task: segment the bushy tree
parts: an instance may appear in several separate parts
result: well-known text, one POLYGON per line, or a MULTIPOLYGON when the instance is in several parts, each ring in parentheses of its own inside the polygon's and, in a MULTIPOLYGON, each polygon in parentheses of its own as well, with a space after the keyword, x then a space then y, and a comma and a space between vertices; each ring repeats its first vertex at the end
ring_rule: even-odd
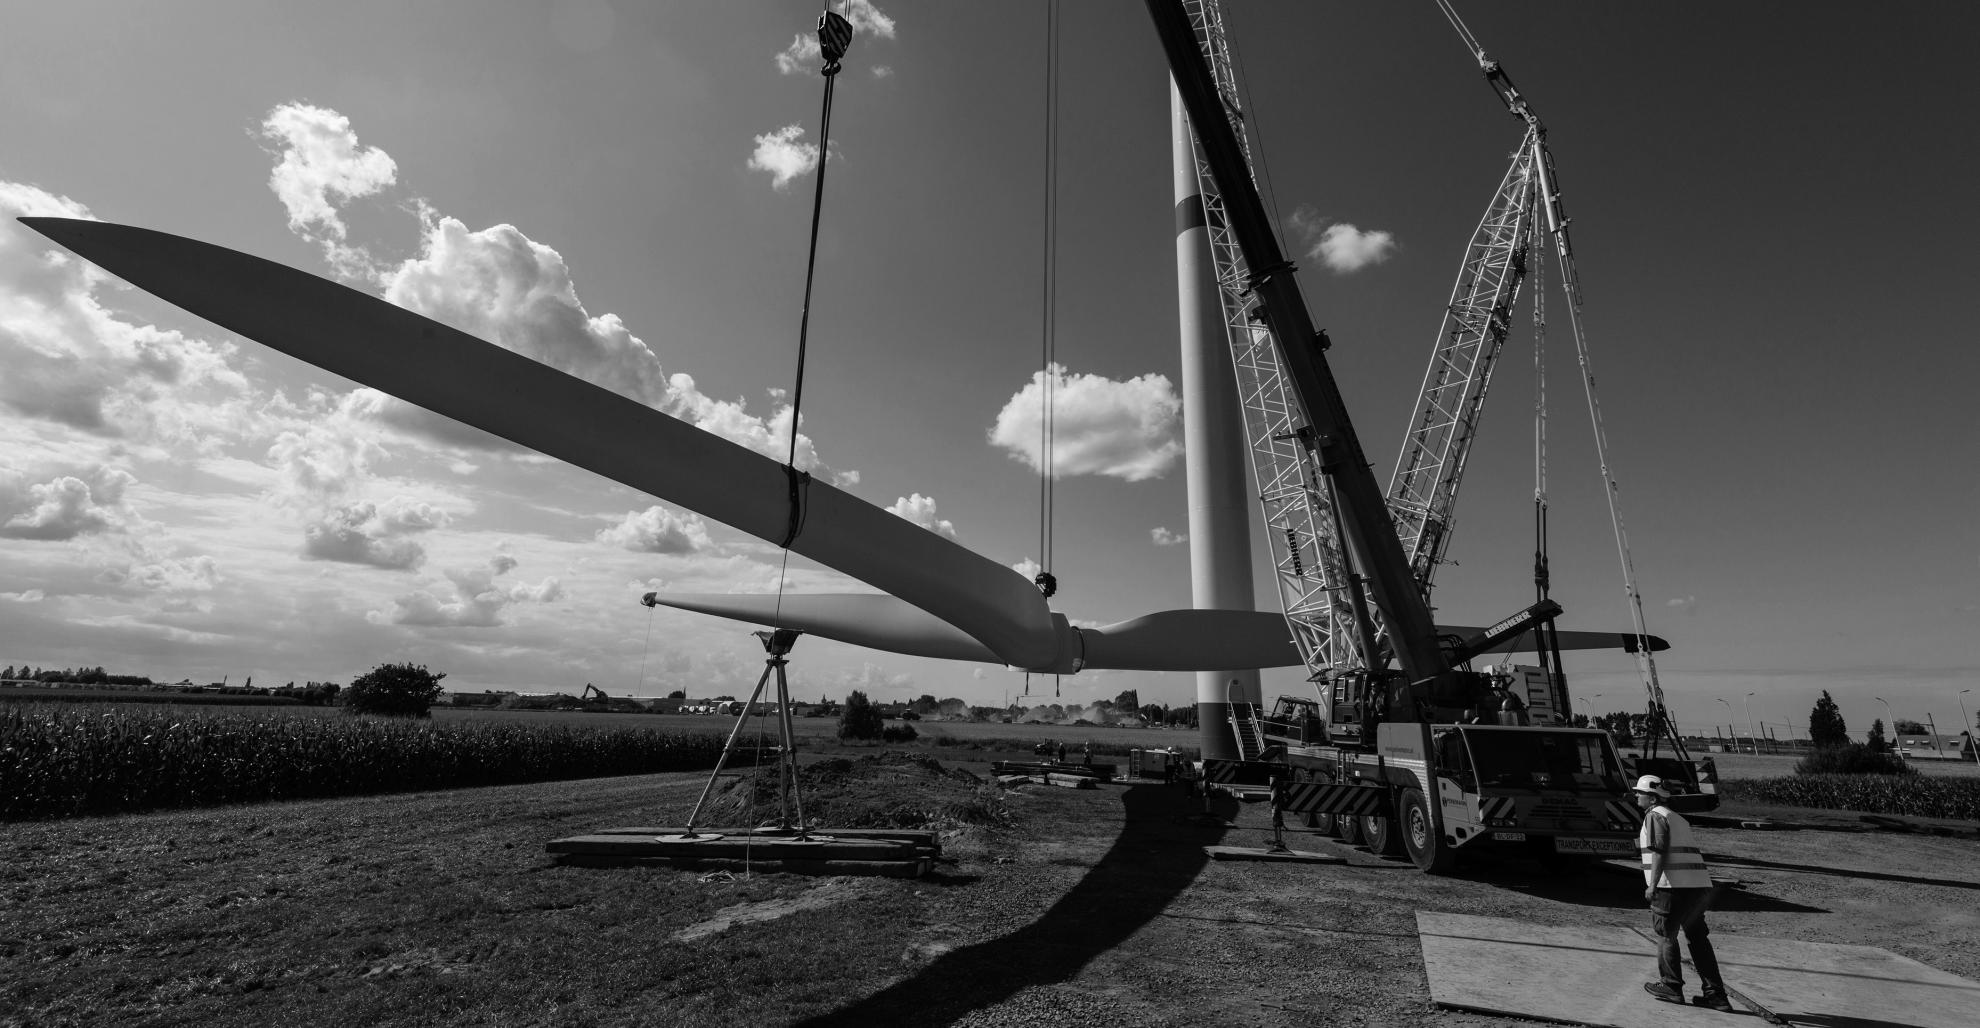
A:
POLYGON ((1637 717, 1627 712, 1613 712, 1592 718, 1594 726, 1610 733, 1618 746, 1626 747, 1634 744, 1635 737, 1631 729, 1637 717))
POLYGON ((1867 747, 1871 752, 1880 753, 1887 752, 1890 748, 1890 744, 1885 734, 1885 725, 1880 717, 1874 721, 1869 733, 1867 741, 1867 747))
POLYGON ((1124 714, 1132 714, 1137 712, 1141 706, 1138 696, 1138 689, 1128 689, 1121 692, 1113 701, 1113 708, 1118 712, 1124 714))
POLYGON ((440 680, 446 677, 444 673, 431 673, 424 665, 400 664, 382 664, 354 680, 342 693, 344 705, 349 712, 419 717, 429 717, 431 705, 441 692, 440 680))
POLYGON ((1796 774, 1851 774, 1912 775, 1918 772, 1895 753, 1874 751, 1866 745, 1846 741, 1843 745, 1818 747, 1796 764, 1796 774))
POLYGON ((855 739, 864 740, 880 738, 884 730, 884 720, 879 710, 862 691, 854 690, 849 693, 839 720, 837 734, 840 739, 855 739))
POLYGON ((1928 735, 1926 726, 1920 722, 1902 718, 1894 720, 1894 734, 1898 736, 1911 735, 1928 735))
POLYGON ((1825 689, 1810 712, 1809 729, 1811 739, 1815 747, 1836 747, 1849 743, 1846 724, 1837 704, 1825 689))

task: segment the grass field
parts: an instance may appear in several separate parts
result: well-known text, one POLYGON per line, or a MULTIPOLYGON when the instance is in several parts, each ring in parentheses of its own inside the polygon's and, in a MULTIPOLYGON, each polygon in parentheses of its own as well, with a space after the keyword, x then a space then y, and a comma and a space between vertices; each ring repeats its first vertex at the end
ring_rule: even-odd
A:
MULTIPOLYGON (((1245 806, 1229 831, 1188 816, 1201 808, 1181 791, 1154 785, 1022 789, 1005 796, 1011 823, 945 836, 945 863, 925 879, 813 878, 759 872, 733 879, 659 867, 587 868, 559 865, 542 851, 545 841, 613 825, 679 823, 706 776, 673 774, 10 825, 0 836, 0 1026, 133 1024, 171 1026, 349 1025, 844 1026, 943 1024, 982 1027, 1357 1024, 1378 1028, 1521 1028, 1524 1022, 1429 1007, 1415 919, 1417 910, 1468 912, 1544 925, 1642 925, 1640 876, 1605 864, 1576 877, 1512 859, 1448 879, 1301 833, 1292 845, 1337 859, 1320 865, 1210 861, 1204 844, 1262 845, 1265 811, 1245 806)), ((1700 830, 1714 860, 1744 883, 1713 913, 1713 932, 1884 946, 1954 973, 1980 975, 1970 898, 1980 886, 1972 842, 1911 835, 1700 830)))

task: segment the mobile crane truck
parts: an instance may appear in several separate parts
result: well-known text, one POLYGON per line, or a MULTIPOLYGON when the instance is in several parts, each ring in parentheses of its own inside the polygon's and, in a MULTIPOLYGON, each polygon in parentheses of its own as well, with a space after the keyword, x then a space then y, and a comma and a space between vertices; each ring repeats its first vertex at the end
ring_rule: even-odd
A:
POLYGON ((1451 639, 1437 629, 1324 355, 1331 342, 1317 330, 1251 178, 1248 157, 1203 48, 1211 39, 1207 3, 1146 0, 1195 136, 1198 156, 1221 196, 1220 220, 1241 254, 1247 320, 1268 330, 1301 415, 1294 433, 1307 470, 1304 489, 1326 497, 1344 553, 1357 573, 1345 576, 1360 667, 1324 660, 1318 647, 1302 645, 1325 703, 1283 703, 1268 737, 1257 719, 1238 730, 1269 747, 1239 747, 1251 759, 1204 762, 1207 783, 1269 785, 1275 808, 1331 821, 1341 837, 1387 855, 1405 851, 1427 873, 1448 873, 1466 851, 1515 846, 1550 858, 1633 856, 1637 824, 1622 766, 1608 732, 1561 726, 1569 707, 1558 673, 1474 672, 1469 662, 1519 633, 1550 628, 1560 606, 1546 599, 1468 639, 1451 639))

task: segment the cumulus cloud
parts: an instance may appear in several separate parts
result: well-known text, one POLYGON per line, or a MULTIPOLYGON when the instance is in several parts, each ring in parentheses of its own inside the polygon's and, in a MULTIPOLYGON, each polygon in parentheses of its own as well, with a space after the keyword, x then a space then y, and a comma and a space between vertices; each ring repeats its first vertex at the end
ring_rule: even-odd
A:
POLYGON ((935 500, 931 497, 925 497, 917 492, 908 497, 900 498, 886 509, 890 512, 937 534, 953 539, 958 538, 953 523, 939 517, 935 500))
POLYGON ((305 526, 304 559, 333 561, 397 570, 414 570, 425 562, 424 546, 410 536, 447 525, 450 519, 445 511, 426 503, 396 497, 382 505, 365 502, 346 504, 330 511, 305 526))
POLYGON ((1054 478, 1093 473, 1136 482, 1162 476, 1184 451, 1178 435, 1182 402, 1166 376, 1149 374, 1121 381, 1090 374, 1068 374, 1064 367, 1054 363, 1047 372, 1039 372, 1004 405, 988 434, 989 442, 1036 470, 1043 467, 1040 431, 1048 372, 1053 399, 1052 459, 1054 478))
POLYGON ((909 674, 890 674, 883 668, 867 661, 857 670, 849 669, 840 673, 836 682, 843 690, 858 690, 871 695, 886 690, 911 690, 914 686, 914 677, 909 674))
POLYGON ((444 571, 444 575, 452 587, 452 596, 445 596, 431 589, 422 589, 395 598, 393 611, 369 611, 366 618, 373 623, 388 623, 415 627, 460 628, 498 627, 504 624, 501 611, 515 603, 553 603, 566 595, 557 577, 547 577, 537 584, 519 583, 503 586, 494 580, 518 565, 515 559, 507 554, 498 554, 486 567, 444 571))
MULTIPOLYGON (((789 403, 779 404, 767 417, 750 413, 742 400, 719 400, 701 392, 690 374, 665 372, 657 355, 614 314, 592 315, 580 300, 567 263, 559 251, 531 239, 512 225, 502 224, 476 231, 455 219, 424 208, 421 252, 384 278, 386 300, 660 410, 765 455, 782 459, 788 452, 793 424, 789 403)), ((501 446, 500 441, 379 393, 369 392, 362 408, 372 416, 406 430, 457 445, 501 446)), ((847 474, 824 467, 811 440, 800 432, 797 447, 798 466, 843 482, 847 474)))
POLYGON ((1396 247, 1391 232, 1377 230, 1364 232, 1352 224, 1340 222, 1321 216, 1311 207, 1302 205, 1286 220, 1300 238, 1309 258, 1319 260, 1336 273, 1342 274, 1354 272, 1369 265, 1387 261, 1396 247))
POLYGON ((121 469, 100 467, 81 476, 61 475, 42 483, 26 484, 15 478, 0 480, 0 515, 15 512, 0 523, 0 538, 48 541, 70 540, 85 535, 118 531, 124 528, 130 513, 123 505, 123 492, 136 478, 121 469))
POLYGON ((1163 526, 1157 526, 1151 530, 1151 536, 1153 543, 1157 546, 1166 547, 1180 545, 1188 541, 1188 534, 1175 532, 1163 526))
POLYGON ((773 189, 785 190, 792 180, 815 170, 820 156, 819 148, 814 144, 802 141, 805 131, 801 125, 793 124, 754 137, 755 148, 747 163, 748 168, 771 174, 773 189))
POLYGON ((98 297, 111 279, 14 219, 25 215, 96 220, 85 205, 30 185, 0 180, 0 369, 0 406, 16 414, 107 437, 127 437, 143 431, 162 442, 197 441, 202 434, 234 432, 224 420, 195 407, 196 402, 245 392, 246 380, 228 364, 235 348, 119 318, 98 297))
POLYGON ((396 163, 379 148, 361 146, 348 118, 335 110, 294 102, 273 107, 261 123, 260 135, 280 155, 267 183, 286 209, 290 230, 322 247, 327 261, 343 276, 368 276, 373 268, 363 249, 347 245, 347 228, 337 208, 344 202, 376 193, 396 183, 396 163))
POLYGON ((17 592, 0 592, 0 601, 23 603, 38 603, 43 601, 46 597, 44 590, 38 589, 30 589, 17 592))
POLYGON ((896 32, 894 19, 880 11, 870 0, 849 0, 843 6, 841 13, 852 26, 858 36, 870 36, 885 39, 895 39, 896 32))
POLYGON ((188 593, 209 592, 216 588, 221 577, 216 560, 209 555, 173 556, 154 556, 149 560, 134 561, 128 568, 112 572, 110 576, 117 582, 147 591, 188 593))
POLYGON ((823 64, 822 52, 815 33, 797 33, 787 48, 774 56, 774 63, 781 74, 790 75, 814 73, 820 70, 823 64))
POLYGON ((677 513, 656 504, 644 511, 626 513, 620 524, 596 532, 596 540, 632 551, 676 555, 693 553, 706 549, 711 543, 703 520, 693 513, 677 513))
POLYGON ((1668 599, 1665 606, 1681 610, 1688 614, 1695 612, 1698 602, 1695 595, 1688 595, 1683 597, 1668 599))

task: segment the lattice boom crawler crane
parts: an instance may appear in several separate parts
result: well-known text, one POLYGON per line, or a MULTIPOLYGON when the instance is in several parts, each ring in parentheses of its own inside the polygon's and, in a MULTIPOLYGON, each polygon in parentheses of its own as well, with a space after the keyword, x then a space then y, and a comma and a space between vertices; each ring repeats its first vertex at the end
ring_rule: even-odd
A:
MULTIPOLYGON (((1602 730, 1566 728, 1566 693, 1553 673, 1473 672, 1468 662, 1518 634, 1549 629, 1561 607, 1543 599, 1468 640, 1440 635, 1427 604, 1427 572, 1442 549, 1429 520, 1404 521, 1407 551, 1389 501, 1371 472, 1324 356, 1329 341, 1316 330, 1252 182, 1220 14, 1213 1, 1148 2, 1192 127, 1212 241, 1268 529, 1275 547, 1289 623, 1323 699, 1285 701, 1270 719, 1235 710, 1243 761, 1205 761, 1208 780, 1270 786, 1279 810, 1304 814, 1386 855, 1406 851, 1424 872, 1448 872, 1466 850, 1509 846, 1550 856, 1633 856, 1636 819, 1613 740, 1602 730), (1278 404, 1245 371, 1268 363, 1267 384, 1286 386, 1292 402, 1278 404)), ((1470 423, 1442 438, 1440 461, 1460 468, 1470 423)), ((1460 388, 1451 403, 1475 421, 1476 399, 1460 388)), ((1452 473, 1437 501, 1447 511, 1457 480, 1452 473)))

